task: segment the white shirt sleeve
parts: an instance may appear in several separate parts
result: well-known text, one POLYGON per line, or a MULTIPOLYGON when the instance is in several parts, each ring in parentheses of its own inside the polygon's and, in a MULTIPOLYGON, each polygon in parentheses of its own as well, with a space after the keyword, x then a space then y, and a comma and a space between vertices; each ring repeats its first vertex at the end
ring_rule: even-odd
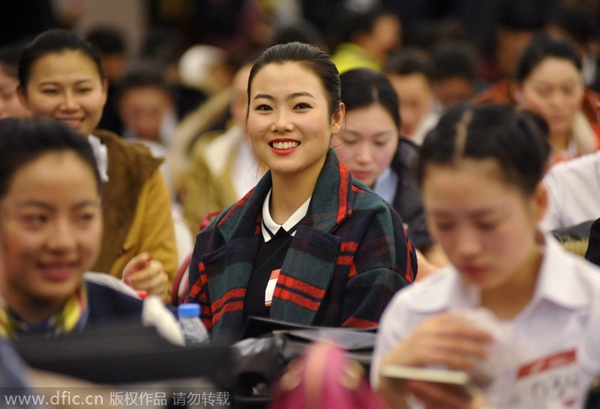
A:
POLYGON ((379 374, 382 359, 406 336, 403 317, 405 317, 408 313, 404 304, 397 293, 384 312, 380 321, 376 342, 371 364, 371 370, 370 377, 373 388, 377 387, 379 383, 379 374))
POLYGON ((558 200, 557 195, 560 190, 560 183, 558 178, 551 173, 548 173, 543 180, 543 184, 547 191, 548 205, 544 216, 538 226, 542 232, 548 232, 554 229, 561 227, 560 218, 560 207, 558 204, 558 200))

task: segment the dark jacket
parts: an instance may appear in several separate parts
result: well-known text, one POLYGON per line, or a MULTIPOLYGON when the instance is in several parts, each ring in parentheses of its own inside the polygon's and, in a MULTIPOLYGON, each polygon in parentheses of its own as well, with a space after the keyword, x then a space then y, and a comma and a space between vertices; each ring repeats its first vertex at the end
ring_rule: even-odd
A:
POLYGON ((409 239, 417 249, 422 250, 428 246, 432 245, 434 241, 427 228, 420 188, 417 179, 418 147, 412 142, 400 137, 398 148, 395 156, 390 167, 394 173, 398 176, 398 181, 396 191, 392 203, 393 207, 400 215, 407 229, 409 239))
MULTIPOLYGON (((330 149, 326 162, 315 187, 306 217, 300 223, 282 266, 270 311, 270 318, 305 325, 363 327, 376 326, 384 309, 396 291, 412 282, 416 275, 417 265, 415 253, 397 213, 375 193, 352 178, 348 169, 339 162, 334 152, 330 149)), ((272 185, 271 175, 269 171, 245 197, 219 215, 208 227, 198 234, 190 269, 190 289, 187 300, 201 304, 201 316, 207 328, 212 329, 214 339, 223 337, 231 339, 238 336, 243 326, 243 313, 246 290, 261 239, 262 204, 272 185)))

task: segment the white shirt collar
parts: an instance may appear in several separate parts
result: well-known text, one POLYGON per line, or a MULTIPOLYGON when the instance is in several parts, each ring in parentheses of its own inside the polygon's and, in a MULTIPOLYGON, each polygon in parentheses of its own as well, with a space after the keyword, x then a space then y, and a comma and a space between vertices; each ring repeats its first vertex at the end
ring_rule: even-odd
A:
POLYGON ((575 256, 567 251, 552 235, 546 234, 544 238, 543 250, 544 254, 534 298, 538 300, 545 299, 568 308, 577 308, 587 304, 590 302, 588 290, 583 282, 577 279, 576 270, 585 268, 588 266, 579 266, 578 263, 588 263, 582 259, 579 259, 575 256))
MULTIPOLYGON (((290 231, 295 226, 304 218, 307 213, 312 196, 307 199, 288 219, 287 221, 280 225, 273 220, 270 214, 269 205, 272 189, 270 189, 263 203, 262 214, 263 223, 261 225, 261 231, 264 241, 267 242, 271 240, 271 235, 276 235, 279 229, 282 228, 286 231, 290 231), (268 234, 270 230, 271 234, 268 234)), ((290 235, 295 236, 295 229, 290 235)))
POLYGON ((107 174, 108 156, 107 151, 107 147, 101 143, 100 139, 91 134, 88 136, 88 140, 93 150, 94 154, 96 158, 98 170, 99 171, 102 182, 106 183, 109 179, 107 174))

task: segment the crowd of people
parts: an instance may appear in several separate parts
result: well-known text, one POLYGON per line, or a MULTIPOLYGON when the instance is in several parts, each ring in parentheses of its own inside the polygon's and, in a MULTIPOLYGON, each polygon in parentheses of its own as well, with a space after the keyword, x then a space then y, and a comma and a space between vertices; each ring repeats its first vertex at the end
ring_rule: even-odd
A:
POLYGON ((251 316, 304 326, 378 328, 370 375, 371 387, 393 408, 482 408, 583 407, 592 380, 600 373, 600 305, 600 259, 593 238, 600 233, 600 74, 600 26, 592 4, 556 1, 542 13, 499 13, 492 52, 468 38, 467 28, 456 21, 408 36, 402 16, 386 1, 340 6, 338 30, 324 29, 305 0, 287 20, 259 1, 249 2, 239 19, 248 34, 203 31, 206 41, 182 50, 179 36, 168 30, 151 30, 138 54, 128 53, 121 32, 102 26, 82 35, 69 28, 49 28, 0 48, 0 338, 16 342, 24 336, 58 337, 83 331, 97 324, 127 320, 154 326, 174 344, 184 342, 174 312, 180 302, 200 304, 200 317, 215 344, 235 344, 251 316), (465 372, 472 379, 468 396, 426 380, 399 379, 388 374, 400 366, 465 372), (568 246, 572 240, 581 241, 580 250, 568 246))

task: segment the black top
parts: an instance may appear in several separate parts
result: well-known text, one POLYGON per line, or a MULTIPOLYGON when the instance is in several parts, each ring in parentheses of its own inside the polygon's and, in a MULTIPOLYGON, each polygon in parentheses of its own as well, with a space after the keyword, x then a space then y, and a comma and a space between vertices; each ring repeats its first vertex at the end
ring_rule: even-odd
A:
POLYGON ((434 241, 427 227, 421 193, 417 178, 418 147, 413 143, 401 137, 399 141, 398 149, 390 167, 398 177, 396 192, 391 204, 400 215, 403 221, 408 227, 407 231, 409 239, 417 249, 422 250, 434 243, 434 241))
POLYGON ((600 218, 593 221, 585 222, 577 226, 583 227, 589 232, 588 247, 585 254, 585 259, 597 265, 600 265, 600 218), (590 226, 588 231, 588 226, 590 226))
POLYGON ((296 226, 291 229, 289 233, 282 228, 278 230, 277 234, 273 235, 263 223, 263 228, 271 235, 271 239, 267 242, 261 241, 249 283, 246 292, 244 307, 244 322, 250 316, 270 317, 270 308, 265 305, 265 291, 271 275, 272 271, 281 268, 284 260, 293 238, 291 235, 296 228, 296 226))

